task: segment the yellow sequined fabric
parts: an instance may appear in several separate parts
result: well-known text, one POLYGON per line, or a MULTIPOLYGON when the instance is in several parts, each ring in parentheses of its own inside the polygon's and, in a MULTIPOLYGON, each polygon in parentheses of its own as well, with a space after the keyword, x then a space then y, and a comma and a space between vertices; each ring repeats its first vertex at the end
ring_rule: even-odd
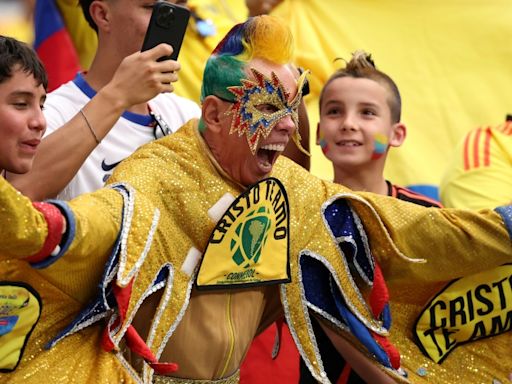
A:
MULTIPOLYGON (((111 190, 98 193, 93 197, 81 198, 71 203, 77 218, 76 239, 68 253, 48 268, 36 270, 20 258, 37 252, 44 242, 46 235, 46 224, 40 213, 32 208, 31 202, 16 191, 5 180, 0 178, 0 222, 10 224, 2 227, 0 235, 0 281, 4 283, 13 282, 22 283, 29 286, 40 296, 42 303, 41 315, 27 341, 20 363, 14 371, 0 373, 0 382, 12 384, 38 384, 44 382, 62 384, 113 383, 135 383, 133 377, 114 354, 103 351, 100 341, 103 326, 102 322, 71 335, 49 350, 44 347, 63 329, 68 325, 95 294, 106 260, 119 231, 120 216, 122 209, 122 201, 118 193, 111 190)), ((2 336, 0 336, 0 353, 2 353, 2 336)))
MULTIPOLYGON (((320 255, 331 263, 339 281, 345 298, 367 326, 377 331, 385 333, 347 276, 347 270, 322 221, 321 208, 325 201, 337 195, 348 200, 360 216, 365 226, 374 256, 378 259, 389 283, 393 298, 400 302, 403 295, 419 306, 445 282, 511 260, 510 240, 499 215, 491 211, 479 215, 469 212, 427 209, 384 196, 352 193, 341 186, 319 180, 284 158, 279 158, 272 175, 282 181, 288 193, 290 203, 291 269, 293 282, 283 287, 283 298, 287 305, 290 325, 302 349, 321 379, 322 372, 313 343, 299 284, 298 257, 303 248, 320 255), (437 252, 424 244, 437 244, 437 252), (412 290, 419 282, 423 288, 412 290)), ((172 136, 148 145, 141 149, 114 174, 114 181, 126 180, 158 206, 162 214, 158 231, 168 235, 158 236, 152 247, 156 248, 158 257, 146 260, 139 276, 142 286, 135 285, 135 294, 130 305, 131 311, 136 309, 136 301, 145 291, 151 276, 167 261, 164 250, 172 247, 172 262, 176 269, 174 282, 164 314, 154 328, 151 347, 156 351, 174 325, 179 311, 185 307, 187 298, 183 294, 190 278, 178 270, 189 248, 193 246, 202 252, 214 224, 207 216, 206 211, 227 192, 237 195, 241 190, 227 179, 212 162, 198 136, 196 123, 192 122, 172 136), (147 270, 149 275, 143 280, 147 270)), ((404 356, 404 365, 412 382, 423 377, 415 373, 426 360, 417 349, 411 349, 411 328, 396 320, 390 335, 393 341, 407 334, 409 344, 398 343, 398 347, 415 351, 414 365, 404 356)), ((404 316, 412 323, 415 313, 408 312, 404 316)), ((404 380, 392 372, 387 372, 397 380, 404 380)), ((451 371, 459 371, 456 360, 451 371)), ((448 360, 442 364, 448 366, 448 360)))
POLYGON ((217 380, 195 380, 185 379, 174 377, 163 376, 155 375, 153 379, 153 384, 238 384, 240 379, 240 373, 238 370, 236 373, 226 378, 217 380))
MULTIPOLYGON (((243 191, 219 170, 205 149, 197 130, 197 121, 192 121, 173 135, 144 146, 116 169, 110 182, 123 182, 132 188, 131 198, 125 201, 117 191, 103 190, 70 202, 77 219, 77 235, 67 255, 43 272, 33 271, 18 258, 38 251, 47 235, 44 219, 28 207, 30 203, 0 182, 0 219, 11 220, 6 232, 0 234, 3 265, 12 265, 2 277, 16 276, 14 271, 20 271, 19 279, 29 279, 35 288, 43 293, 43 313, 16 374, 6 374, 10 382, 41 382, 41 375, 50 382, 83 383, 130 382, 132 369, 123 369, 124 359, 114 353, 103 352, 100 347, 101 325, 94 325, 64 339, 49 351, 42 351, 42 344, 79 310, 91 296, 113 244, 121 229, 121 250, 116 281, 122 287, 134 281, 125 321, 109 334, 116 347, 121 348, 124 334, 148 295, 153 293, 155 277, 165 269, 167 273, 158 310, 144 321, 149 327, 147 343, 155 355, 165 361, 181 362, 186 377, 216 379, 236 370, 257 329, 278 315, 275 306, 268 306, 269 292, 250 290, 250 297, 256 298, 252 312, 239 311, 239 319, 231 316, 239 298, 247 296, 244 291, 208 293, 198 292, 191 287, 194 276, 180 270, 191 248, 203 251, 215 223, 208 217, 207 210, 228 192, 236 196, 243 191), (194 333, 194 321, 201 323, 201 336, 192 340, 185 335, 194 333), (220 354, 210 352, 210 345, 225 345, 225 351, 220 354), (222 306, 208 306, 209 295, 217 297, 222 306), (223 334, 207 333, 209 329, 224 329, 223 334)), ((390 337, 403 354, 402 362, 410 382, 428 383, 489 382, 494 378, 504 382, 510 370, 510 335, 504 335, 459 347, 440 365, 434 365, 422 355, 412 341, 412 324, 425 302, 449 280, 512 261, 511 242, 500 216, 491 210, 478 214, 467 211, 427 209, 389 197, 352 192, 338 185, 319 180, 285 158, 277 160, 272 176, 280 179, 288 193, 290 208, 290 267, 292 283, 281 286, 281 296, 292 333, 319 382, 327 382, 314 344, 300 283, 299 256, 303 250, 319 255, 328 261, 350 308, 367 327, 378 333, 386 334, 349 277, 347 268, 326 229, 321 215, 324 202, 337 196, 347 200, 362 220, 374 256, 379 262, 390 289, 393 324, 390 337)), ((152 382, 152 372, 145 365, 142 374, 145 383, 152 382)), ((388 371, 397 380, 406 380, 388 371)))
MULTIPOLYGON (((329 251, 331 246, 319 230, 313 230, 307 225, 315 220, 317 213, 310 211, 312 195, 324 200, 337 194, 348 201, 360 217, 368 236, 373 255, 379 262, 389 287, 393 322, 389 338, 398 348, 402 356, 402 366, 408 373, 408 380, 413 383, 488 383, 495 379, 506 383, 512 370, 511 349, 512 333, 508 333, 460 346, 441 364, 435 364, 423 355, 413 341, 412 332, 415 320, 430 298, 453 279, 482 271, 512 261, 511 241, 501 217, 494 211, 483 211, 479 213, 457 210, 425 208, 385 196, 361 193, 353 193, 338 186, 316 180, 306 173, 295 169, 291 178, 284 160, 275 167, 274 176, 280 178, 288 192, 291 206, 300 210, 291 213, 301 218, 299 231, 303 236, 298 238, 292 233, 292 241, 303 240, 307 249, 322 255, 330 261, 343 285, 345 270, 335 259, 340 258, 329 251)), ((310 356, 315 367, 315 350, 307 336, 307 323, 300 313, 290 313, 291 323, 306 354, 310 356)), ((285 287, 288 296, 290 311, 300 306, 301 295, 294 283, 285 287)), ((297 265, 292 263, 292 279, 299 280, 297 265)), ((350 300, 358 300, 347 292, 344 297, 350 300)), ((390 372, 395 380, 403 380, 390 372)))
POLYGON ((47 227, 44 217, 41 212, 31 209, 31 202, 25 197, 17 191, 2 177, 0 179, 0 210, 2 229, 0 232, 0 241, 3 257, 24 258, 37 253, 42 247, 47 235, 47 227))

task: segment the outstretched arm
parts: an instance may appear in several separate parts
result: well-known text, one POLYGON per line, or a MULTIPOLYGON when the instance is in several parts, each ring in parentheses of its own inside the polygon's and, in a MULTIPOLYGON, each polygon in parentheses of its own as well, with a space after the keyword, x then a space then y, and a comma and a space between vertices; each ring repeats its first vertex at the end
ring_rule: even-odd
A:
POLYGON ((4 224, 0 233, 0 258, 5 259, 21 259, 29 263, 56 286, 60 288, 79 301, 86 302, 95 288, 104 268, 105 263, 118 236, 121 220, 123 200, 119 193, 113 190, 103 190, 75 199, 68 204, 62 201, 34 203, 17 191, 4 179, 0 177, 0 221, 4 224))
POLYGON ((34 160, 33 167, 29 173, 22 175, 9 174, 8 178, 18 190, 36 201, 55 197, 73 178, 87 158, 96 147, 101 139, 107 135, 124 111, 132 106, 146 102, 154 97, 159 93, 172 90, 172 82, 176 82, 179 63, 172 60, 157 62, 157 58, 171 54, 172 48, 168 45, 162 44, 152 49, 144 52, 137 52, 125 58, 121 63, 110 82, 97 93, 82 109, 83 113, 78 113, 71 120, 44 139, 34 160))
POLYGON ((346 361, 357 373, 361 377, 368 383, 383 384, 394 384, 395 382, 380 369, 376 365, 371 363, 367 357, 342 337, 320 321, 318 322, 336 349, 346 361))

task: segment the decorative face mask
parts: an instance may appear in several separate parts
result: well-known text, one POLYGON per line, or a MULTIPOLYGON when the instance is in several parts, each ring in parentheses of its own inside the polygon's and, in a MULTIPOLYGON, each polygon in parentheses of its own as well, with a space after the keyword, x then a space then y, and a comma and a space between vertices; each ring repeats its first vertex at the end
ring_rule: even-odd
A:
MULTIPOLYGON (((272 71, 270 79, 254 68, 250 68, 256 80, 241 79, 242 86, 229 87, 228 90, 235 95, 235 100, 231 108, 228 113, 234 116, 231 126, 230 134, 237 132, 239 136, 245 134, 250 148, 253 155, 255 154, 260 139, 267 137, 275 126, 283 117, 290 115, 297 128, 298 126, 298 110, 302 97, 302 90, 308 71, 303 72, 297 82, 298 92, 292 101, 288 102, 289 94, 284 88, 278 77, 272 71), (258 108, 264 105, 271 107, 269 108, 258 108)), ((297 145, 303 152, 307 153, 300 144, 300 134, 296 128, 292 138, 297 145)))

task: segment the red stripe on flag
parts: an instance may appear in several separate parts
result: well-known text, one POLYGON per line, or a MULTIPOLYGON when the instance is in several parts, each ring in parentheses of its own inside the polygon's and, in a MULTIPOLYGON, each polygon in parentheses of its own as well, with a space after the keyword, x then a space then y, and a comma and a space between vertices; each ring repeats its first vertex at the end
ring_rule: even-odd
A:
POLYGON ((470 139, 471 133, 470 133, 466 135, 464 143, 464 152, 463 150, 464 158, 464 170, 468 171, 470 166, 469 161, 469 155, 470 139))
POLYGON ((473 166, 474 168, 478 168, 479 166, 479 156, 478 152, 479 148, 479 142, 482 128, 478 128, 476 132, 475 137, 473 144, 473 160, 474 162, 473 166))
POLYGON ((489 126, 485 131, 484 150, 483 148, 484 154, 484 166, 487 167, 490 165, 490 142, 492 134, 491 133, 491 129, 489 126))

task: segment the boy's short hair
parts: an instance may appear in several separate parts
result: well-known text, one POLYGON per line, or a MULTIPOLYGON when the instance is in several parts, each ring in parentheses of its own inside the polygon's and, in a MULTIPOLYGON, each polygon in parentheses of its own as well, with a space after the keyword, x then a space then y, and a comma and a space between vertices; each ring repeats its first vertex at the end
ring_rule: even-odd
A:
POLYGON ((401 97, 396 83, 386 74, 377 69, 371 57, 371 55, 363 51, 360 50, 353 53, 351 60, 347 63, 345 67, 334 72, 324 85, 320 94, 319 102, 321 111, 324 91, 329 84, 336 79, 345 77, 362 78, 373 80, 385 86, 390 92, 390 96, 388 99, 388 103, 391 113, 391 118, 393 123, 400 122, 401 116, 401 97))
POLYGON ((83 14, 86 20, 91 27, 92 28, 97 32, 98 32, 98 28, 96 24, 92 18, 89 11, 91 3, 95 0, 79 0, 79 3, 82 9, 83 14))
POLYGON ((13 73, 17 65, 25 73, 33 75, 40 86, 42 84, 45 89, 47 89, 48 83, 48 77, 45 69, 34 50, 30 46, 11 37, 3 36, 0 35, 0 84, 6 81, 12 77, 13 73))

